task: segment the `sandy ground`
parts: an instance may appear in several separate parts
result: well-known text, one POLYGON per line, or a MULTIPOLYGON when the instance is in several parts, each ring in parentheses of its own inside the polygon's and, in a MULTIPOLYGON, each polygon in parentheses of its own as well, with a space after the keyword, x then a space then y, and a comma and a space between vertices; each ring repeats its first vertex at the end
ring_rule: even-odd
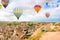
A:
POLYGON ((38 40, 60 40, 60 32, 48 32, 43 35, 45 36, 41 36, 43 37, 38 40))

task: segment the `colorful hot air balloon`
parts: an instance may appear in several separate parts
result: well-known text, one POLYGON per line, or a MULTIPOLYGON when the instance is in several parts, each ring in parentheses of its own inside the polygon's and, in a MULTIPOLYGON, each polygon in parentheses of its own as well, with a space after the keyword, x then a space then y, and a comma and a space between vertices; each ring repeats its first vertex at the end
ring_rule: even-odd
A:
POLYGON ((48 18, 50 16, 49 12, 48 14, 47 12, 45 16, 48 18))
POLYGON ((41 10, 42 7, 39 5, 35 5, 34 8, 37 13, 41 10))
POLYGON ((16 9, 15 7, 13 11, 14 13, 14 14, 17 18, 18 20, 21 15, 22 15, 23 11, 23 10, 18 7, 16 9))
POLYGON ((1 10, 2 6, 0 3, 0 8, 1 10))
POLYGON ((2 4, 5 9, 8 5, 9 4, 9 0, 2 0, 2 4))
POLYGON ((46 6, 49 6, 48 2, 46 2, 46 6))

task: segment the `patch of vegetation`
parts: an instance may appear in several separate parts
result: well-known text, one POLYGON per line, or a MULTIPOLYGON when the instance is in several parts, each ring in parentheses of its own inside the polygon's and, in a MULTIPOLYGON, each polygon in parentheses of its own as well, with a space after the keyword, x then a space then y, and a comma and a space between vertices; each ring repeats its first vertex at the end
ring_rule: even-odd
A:
POLYGON ((28 27, 29 25, 31 29, 36 27, 34 25, 31 21, 29 24, 28 22, 28 27))
POLYGON ((59 23, 54 26, 60 26, 60 23, 59 23))

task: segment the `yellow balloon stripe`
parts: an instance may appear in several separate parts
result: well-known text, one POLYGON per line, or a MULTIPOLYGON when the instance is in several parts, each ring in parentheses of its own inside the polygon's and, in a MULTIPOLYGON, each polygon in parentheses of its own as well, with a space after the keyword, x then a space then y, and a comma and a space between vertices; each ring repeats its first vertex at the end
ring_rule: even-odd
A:
POLYGON ((0 3, 0 8, 1 10, 2 6, 0 3))
POLYGON ((41 8, 37 8, 36 6, 35 11, 38 12, 42 9, 41 8))
POLYGON ((24 11, 19 8, 15 8, 17 9, 14 9, 14 13, 20 14, 24 11))

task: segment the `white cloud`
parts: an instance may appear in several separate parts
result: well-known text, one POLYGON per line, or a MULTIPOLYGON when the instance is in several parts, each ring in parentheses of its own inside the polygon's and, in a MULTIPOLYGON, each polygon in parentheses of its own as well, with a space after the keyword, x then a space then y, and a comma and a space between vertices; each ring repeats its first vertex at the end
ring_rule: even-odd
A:
MULTIPOLYGON (((56 8, 52 9, 54 8, 50 9, 43 9, 43 7, 39 13, 36 13, 35 9, 34 11, 34 5, 37 3, 34 2, 35 0, 30 1, 32 0, 16 0, 14 1, 7 6, 7 8, 2 8, 0 11, 0 21, 34 21, 37 19, 37 20, 41 19, 40 20, 46 19, 45 14, 47 12, 49 12, 51 14, 50 18, 54 17, 52 18, 58 17, 59 14, 57 13, 60 13, 59 9, 60 11, 60 7, 56 8), (23 13, 19 20, 17 20, 17 19, 14 14, 13 11, 13 9, 17 6, 18 6, 22 8, 23 9, 23 13)), ((42 0, 42 2, 38 0, 39 1, 39 5, 40 3, 42 7, 44 3, 45 5, 46 0, 42 0)), ((60 17, 60 16, 59 15, 59 17, 60 17)))

